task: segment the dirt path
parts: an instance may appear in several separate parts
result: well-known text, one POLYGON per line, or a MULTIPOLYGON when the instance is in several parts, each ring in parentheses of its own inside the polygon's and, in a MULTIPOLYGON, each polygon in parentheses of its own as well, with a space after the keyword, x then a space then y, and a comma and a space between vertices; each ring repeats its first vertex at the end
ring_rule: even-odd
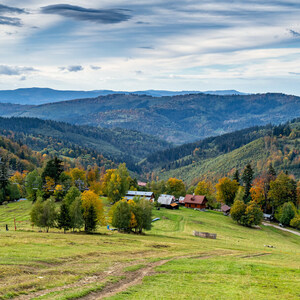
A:
MULTIPOLYGON (((88 300, 101 299, 108 297, 114 296, 116 294, 124 291, 128 289, 129 287, 142 283, 143 278, 146 276, 152 275, 156 272, 154 272, 154 268, 160 266, 173 259, 168 259, 170 260, 163 260, 156 262, 148 264, 146 267, 136 271, 132 272, 127 272, 125 275, 126 277, 118 282, 109 284, 103 288, 100 292, 92 293, 80 299, 88 300)), ((117 275, 115 274, 110 274, 113 275, 117 275)))
POLYGON ((263 222, 262 224, 266 226, 270 226, 281 230, 284 231, 289 232, 296 235, 300 236, 300 233, 296 231, 295 231, 285 228, 269 223, 263 222))
POLYGON ((144 260, 136 260, 138 261, 134 261, 125 263, 118 263, 111 267, 107 270, 98 274, 91 276, 85 277, 76 282, 59 287, 56 287, 39 291, 31 293, 27 295, 24 295, 14 298, 16 300, 28 300, 46 295, 53 292, 58 292, 66 290, 66 289, 82 287, 89 284, 94 283, 99 283, 103 281, 109 276, 117 274, 121 272, 124 268, 138 264, 140 264, 144 262, 144 260))
MULTIPOLYGON (((74 283, 62 286, 35 292, 15 298, 13 299, 22 300, 27 300, 44 296, 50 293, 63 291, 72 288, 76 288, 83 287, 88 284, 105 282, 105 281, 109 276, 118 277, 125 277, 116 282, 108 283, 101 291, 97 292, 93 292, 81 298, 87 300, 101 299, 112 296, 118 293, 122 292, 126 290, 130 287, 142 283, 143 277, 155 274, 155 268, 164 264, 170 261, 183 258, 206 259, 219 255, 215 253, 208 255, 204 253, 201 254, 190 256, 181 256, 175 257, 168 259, 164 259, 154 262, 148 263, 143 259, 125 263, 117 263, 105 271, 100 273, 93 276, 86 277, 74 283), (141 264, 146 265, 142 268, 135 271, 124 272, 124 268, 131 266, 139 265, 141 264)), ((225 256, 229 254, 223 253, 225 256)))

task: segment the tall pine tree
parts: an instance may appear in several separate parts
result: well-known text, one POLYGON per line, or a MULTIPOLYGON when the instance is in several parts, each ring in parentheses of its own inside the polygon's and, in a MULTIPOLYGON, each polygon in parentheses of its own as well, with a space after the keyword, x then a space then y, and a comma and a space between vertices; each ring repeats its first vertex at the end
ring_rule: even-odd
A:
POLYGON ((243 173, 242 178, 245 188, 244 202, 247 203, 251 200, 250 191, 252 184, 253 177, 254 173, 253 171, 250 163, 248 163, 243 173))
POLYGON ((60 212, 58 216, 58 226, 60 229, 64 229, 64 233, 70 229, 71 227, 71 219, 69 211, 69 208, 67 204, 63 202, 60 208, 60 212))

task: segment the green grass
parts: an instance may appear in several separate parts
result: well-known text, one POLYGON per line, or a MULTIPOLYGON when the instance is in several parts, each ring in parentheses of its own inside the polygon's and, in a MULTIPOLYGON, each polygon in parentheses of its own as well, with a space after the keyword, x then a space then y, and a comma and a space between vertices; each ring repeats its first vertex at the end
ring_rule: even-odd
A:
POLYGON ((156 268, 153 275, 145 277, 142 284, 134 286, 112 298, 117 299, 239 299, 295 299, 299 298, 300 240, 298 236, 269 227, 258 229, 251 229, 237 225, 231 219, 213 211, 201 212, 182 207, 178 210, 153 210, 154 217, 160 217, 159 221, 153 223, 153 228, 144 235, 126 234, 107 231, 105 227, 100 227, 96 234, 72 233, 64 234, 56 228, 49 233, 39 232, 37 228, 31 228, 29 220, 30 202, 24 201, 0 207, 0 299, 11 298, 19 295, 32 293, 36 291, 46 291, 42 299, 68 299, 79 298, 93 291, 99 291, 110 282, 118 280, 145 267, 150 263, 164 259, 172 259, 165 264, 156 268), (193 230, 217 233, 217 240, 203 239, 192 235, 193 230), (14 216, 19 221, 23 221, 16 230, 5 231, 5 223, 12 229, 14 216), (98 276, 102 280, 88 281, 73 288, 79 281, 98 276), (104 272, 115 267, 118 272, 106 277, 104 272), (271 245, 275 248, 268 248, 264 245, 271 245))

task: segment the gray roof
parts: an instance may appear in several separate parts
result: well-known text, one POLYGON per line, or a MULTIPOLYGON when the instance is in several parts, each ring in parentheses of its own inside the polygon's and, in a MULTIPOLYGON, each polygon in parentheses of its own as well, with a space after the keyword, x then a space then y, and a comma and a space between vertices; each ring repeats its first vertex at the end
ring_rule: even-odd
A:
POLYGON ((153 194, 153 192, 136 191, 128 191, 126 196, 136 196, 147 197, 151 197, 153 194))
POLYGON ((158 203, 162 204, 163 205, 170 205, 175 199, 175 197, 171 195, 162 194, 158 199, 158 203))

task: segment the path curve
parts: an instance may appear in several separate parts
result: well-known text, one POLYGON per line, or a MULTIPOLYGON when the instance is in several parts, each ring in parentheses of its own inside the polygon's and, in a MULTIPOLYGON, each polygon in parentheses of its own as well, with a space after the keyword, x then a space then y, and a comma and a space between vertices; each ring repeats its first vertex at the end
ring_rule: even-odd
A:
POLYGON ((269 223, 263 222, 262 224, 266 226, 274 227, 275 228, 279 229, 283 231, 289 232, 296 235, 300 236, 300 232, 295 231, 285 228, 269 223))

